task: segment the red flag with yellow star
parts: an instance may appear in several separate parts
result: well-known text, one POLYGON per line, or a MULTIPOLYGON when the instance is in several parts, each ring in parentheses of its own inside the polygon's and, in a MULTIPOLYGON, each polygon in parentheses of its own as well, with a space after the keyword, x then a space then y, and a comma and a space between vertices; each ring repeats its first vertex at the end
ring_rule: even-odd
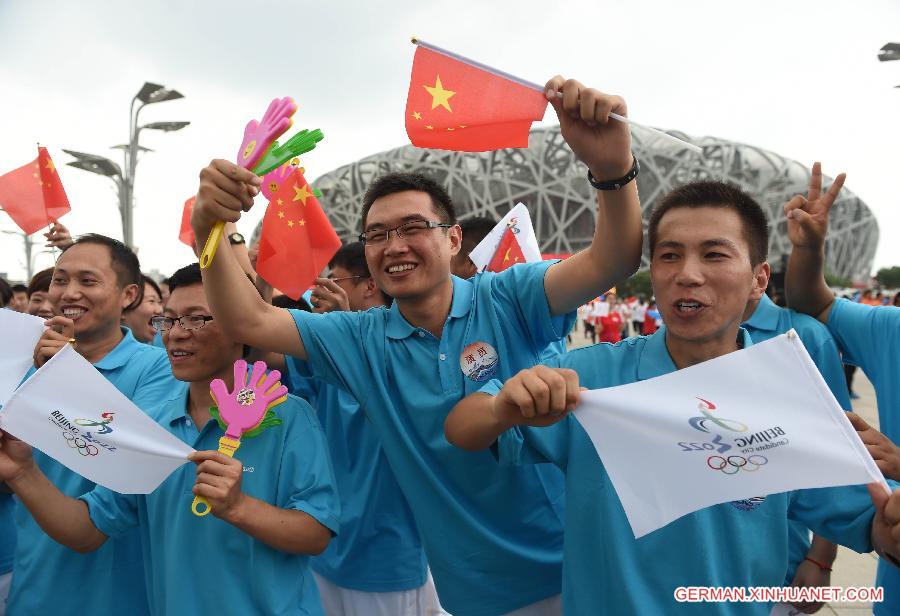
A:
POLYGON ((548 103, 540 86, 529 85, 456 56, 448 55, 419 43, 414 58, 406 111, 406 130, 412 144, 418 147, 474 152, 528 146, 528 137, 532 122, 542 119, 548 103))
POLYGON ((37 159, 0 177, 0 205, 26 234, 32 234, 54 222, 71 209, 63 187, 52 160, 45 147, 39 147, 37 159))
POLYGON ((279 187, 264 216, 257 261, 257 271, 265 281, 293 299, 298 299, 309 288, 341 246, 341 242, 300 170, 296 169, 279 187))
POLYGON ((525 263, 526 259, 513 231, 512 228, 507 228, 490 263, 488 264, 487 271, 496 272, 501 272, 515 264, 520 263, 525 263))

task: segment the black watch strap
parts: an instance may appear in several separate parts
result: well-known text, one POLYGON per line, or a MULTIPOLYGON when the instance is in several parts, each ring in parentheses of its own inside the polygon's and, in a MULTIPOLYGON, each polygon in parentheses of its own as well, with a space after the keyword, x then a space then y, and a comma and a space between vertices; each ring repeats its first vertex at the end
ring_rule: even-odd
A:
POLYGON ((588 179, 590 183, 595 189, 605 191, 618 190, 625 186, 636 178, 640 170, 640 166, 637 158, 633 155, 633 164, 631 169, 624 177, 610 181, 599 181, 594 178, 590 170, 588 170, 588 179))

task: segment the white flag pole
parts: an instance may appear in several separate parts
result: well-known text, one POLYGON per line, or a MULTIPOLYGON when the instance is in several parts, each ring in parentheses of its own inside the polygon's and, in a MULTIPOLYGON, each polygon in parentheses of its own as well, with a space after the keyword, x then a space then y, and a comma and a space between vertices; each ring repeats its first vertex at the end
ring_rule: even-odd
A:
MULTIPOLYGON (((414 44, 441 54, 461 62, 465 63, 539 92, 545 93, 545 88, 539 84, 523 79, 469 58, 460 55, 423 41, 413 36, 410 42, 414 44)), ((685 147, 702 156, 704 151, 698 146, 687 142, 665 132, 649 126, 637 123, 622 115, 611 112, 609 117, 618 121, 631 125, 640 127, 653 133, 657 136, 685 147)), ((556 91, 555 96, 562 99, 562 93, 556 91)))

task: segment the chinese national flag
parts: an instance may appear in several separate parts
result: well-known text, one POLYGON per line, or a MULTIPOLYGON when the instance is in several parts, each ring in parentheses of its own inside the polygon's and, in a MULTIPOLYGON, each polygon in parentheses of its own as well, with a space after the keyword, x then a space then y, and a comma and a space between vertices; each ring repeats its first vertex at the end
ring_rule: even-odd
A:
POLYGON ((412 144, 418 147, 473 152, 528 146, 528 137, 532 122, 543 119, 547 101, 542 92, 458 59, 419 45, 415 53, 406 110, 406 130, 412 144))
POLYGON ((193 196, 184 202, 183 212, 180 231, 178 236, 180 241, 188 245, 193 250, 195 247, 195 237, 190 222, 191 213, 197 196, 193 196))
POLYGON ((57 220, 71 209, 60 179, 50 156, 46 148, 39 146, 37 159, 0 177, 0 205, 26 234, 32 234, 57 220))
POLYGON ((515 264, 520 263, 525 263, 526 259, 516 238, 511 228, 507 228, 502 238, 495 254, 488 266, 486 271, 497 272, 501 272, 515 264))
POLYGON ((257 261, 257 271, 265 281, 293 299, 298 299, 311 285, 341 246, 341 242, 313 193, 299 169, 293 172, 279 187, 264 216, 257 261))

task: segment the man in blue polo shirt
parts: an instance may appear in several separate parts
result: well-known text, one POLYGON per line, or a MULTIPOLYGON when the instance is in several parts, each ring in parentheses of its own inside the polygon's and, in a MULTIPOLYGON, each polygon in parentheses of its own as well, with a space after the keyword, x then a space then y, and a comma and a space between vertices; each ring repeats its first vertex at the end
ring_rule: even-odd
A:
MULTIPOLYGON (((35 366, 40 366, 67 344, 71 344, 118 389, 144 411, 169 395, 176 384, 163 351, 137 342, 128 329, 120 326, 122 311, 140 301, 140 266, 137 256, 121 242, 101 235, 90 234, 81 237, 64 251, 57 262, 47 295, 56 315, 47 321, 49 327, 37 344, 34 355, 35 366)), ((26 507, 18 506, 15 511, 18 536, 8 607, 9 614, 71 614, 123 612, 142 614, 148 612, 139 537, 136 531, 109 542, 93 554, 80 554, 60 545, 44 534, 26 507)), ((66 495, 74 497, 91 490, 95 485, 40 452, 35 452, 34 460, 45 476, 66 495)))
MULTIPOLYGON (((362 233, 368 265, 378 287, 396 299, 392 307, 353 313, 310 314, 281 310, 262 302, 225 246, 203 276, 213 314, 231 336, 258 348, 306 359, 313 375, 346 390, 363 406, 416 520, 443 608, 457 616, 495 616, 521 609, 520 614, 558 614, 562 555, 561 475, 550 466, 501 470, 486 452, 471 454, 454 449, 443 436, 443 421, 453 404, 495 374, 507 377, 536 362, 549 343, 563 338, 571 327, 577 307, 632 273, 639 263, 641 243, 640 204, 633 179, 637 172, 627 125, 609 118, 609 112, 626 113, 624 101, 557 76, 547 84, 548 96, 559 118, 562 133, 577 157, 586 164, 590 181, 598 188, 598 222, 591 246, 563 262, 519 265, 500 274, 484 273, 468 281, 450 276, 450 260, 460 247, 460 233, 450 198, 440 185, 419 174, 388 174, 370 186, 363 204, 362 233)), ((251 207, 260 179, 228 161, 216 160, 204 169, 191 221, 197 238, 203 243, 216 220, 237 221, 243 208, 251 207)))
MULTIPOLYGON (((437 612, 435 589, 427 574, 427 564, 413 516, 362 407, 349 393, 329 383, 313 378, 305 361, 287 357, 287 368, 295 392, 308 400, 315 410, 325 433, 341 499, 341 531, 322 555, 311 560, 325 611, 330 616, 434 616, 437 612)), ((391 299, 378 288, 367 267, 363 245, 357 242, 343 246, 331 259, 329 278, 320 280, 311 297, 317 313, 338 310, 362 311, 390 304, 391 299)))
POLYGON ((2 532, 0 536, 0 616, 4 616, 7 597, 11 580, 11 574, 16 543, 16 536, 14 520, 14 511, 15 505, 11 494, 4 491, 8 489, 0 484, 0 528, 2 532))
MULTIPOLYGON (((852 410, 841 360, 836 344, 826 327, 813 318, 776 305, 765 293, 759 300, 751 300, 747 305, 742 326, 747 331, 754 343, 765 341, 793 329, 796 331, 829 388, 843 409, 852 410)), ((790 534, 789 545, 790 551, 789 566, 785 580, 786 585, 821 587, 829 585, 831 568, 837 553, 837 546, 821 537, 815 535, 810 542, 810 531, 799 523, 791 522, 789 529, 790 534)), ((824 603, 803 605, 807 613, 820 609, 824 603)))
MULTIPOLYGON (((900 348, 900 309, 892 306, 869 306, 836 298, 824 279, 825 247, 829 212, 844 182, 845 174, 839 175, 823 195, 821 164, 815 163, 812 170, 808 195, 795 197, 785 205, 789 236, 793 246, 786 277, 786 292, 789 307, 817 318, 827 326, 843 354, 843 361, 862 368, 873 384, 876 392, 881 432, 893 442, 900 442, 900 363, 897 359, 900 348)), ((884 556, 879 562, 876 585, 884 587, 884 602, 873 604, 876 616, 893 616, 900 612, 900 563, 884 556)))
MULTIPOLYGON (((0 472, 50 536, 75 550, 87 552, 138 527, 142 546, 147 590, 152 614, 263 614, 322 615, 321 606, 308 564, 308 555, 322 552, 339 525, 339 504, 323 435, 311 407, 293 396, 273 409, 280 423, 243 439, 234 459, 215 451, 223 430, 211 416, 209 383, 218 377, 234 390, 234 363, 244 355, 244 346, 225 337, 208 312, 197 264, 176 271, 169 283, 171 292, 164 316, 154 318, 155 326, 162 331, 173 372, 180 381, 150 414, 165 428, 200 451, 190 456, 195 465, 181 466, 150 495, 122 495, 98 486, 75 499, 62 493, 42 477, 27 445, 4 436, 0 450, 0 472), (193 495, 207 497, 212 516, 202 518, 191 513, 193 495)), ((126 613, 112 605, 103 614, 126 613)), ((76 603, 81 595, 67 597, 76 603)))
POLYGON ((876 547, 900 552, 900 543, 890 538, 892 530, 900 539, 900 524, 888 525, 881 516, 900 521, 900 493, 870 497, 862 487, 790 492, 710 507, 688 515, 641 538, 635 539, 616 492, 587 433, 568 411, 576 405, 580 386, 595 389, 649 379, 732 352, 753 343, 746 331, 738 328, 748 301, 760 298, 768 282, 766 218, 760 206, 738 188, 719 182, 695 182, 674 190, 655 208, 648 227, 653 288, 666 326, 650 337, 631 338, 616 344, 601 344, 567 353, 550 365, 524 370, 501 386, 498 380, 458 404, 445 423, 448 440, 468 449, 492 449, 506 466, 551 461, 565 471, 567 479, 567 509, 563 591, 564 611, 567 616, 606 614, 767 614, 770 606, 760 603, 677 603, 673 592, 680 586, 781 586, 787 567, 788 519, 796 519, 821 534, 863 552, 876 547), (876 516, 871 498, 879 498, 880 515, 876 516))

